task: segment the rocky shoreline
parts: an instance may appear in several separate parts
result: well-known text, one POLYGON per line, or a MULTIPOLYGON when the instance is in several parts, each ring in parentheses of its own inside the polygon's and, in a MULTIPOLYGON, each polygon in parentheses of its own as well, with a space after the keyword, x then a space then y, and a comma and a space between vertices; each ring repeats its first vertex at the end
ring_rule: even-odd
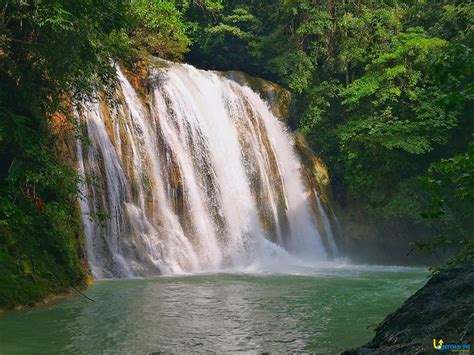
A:
POLYGON ((442 338, 444 344, 469 345, 472 351, 474 344, 474 261, 464 265, 451 267, 435 275, 418 291, 406 301, 398 310, 387 316, 383 322, 379 324, 375 331, 375 337, 368 343, 360 347, 343 352, 342 355, 369 354, 424 354, 438 351, 432 346, 435 338, 437 345, 442 338))

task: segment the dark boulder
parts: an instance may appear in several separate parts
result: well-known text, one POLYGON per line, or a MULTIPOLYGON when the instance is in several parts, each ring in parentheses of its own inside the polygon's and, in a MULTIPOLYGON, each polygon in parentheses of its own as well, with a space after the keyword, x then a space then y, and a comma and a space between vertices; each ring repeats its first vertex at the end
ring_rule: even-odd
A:
POLYGON ((342 353, 346 355, 359 354, 424 354, 438 351, 433 346, 433 338, 438 342, 441 338, 445 344, 471 344, 471 351, 474 347, 474 262, 461 266, 454 266, 433 276, 424 286, 411 297, 397 310, 388 316, 375 330, 376 334, 372 341, 365 345, 342 353))

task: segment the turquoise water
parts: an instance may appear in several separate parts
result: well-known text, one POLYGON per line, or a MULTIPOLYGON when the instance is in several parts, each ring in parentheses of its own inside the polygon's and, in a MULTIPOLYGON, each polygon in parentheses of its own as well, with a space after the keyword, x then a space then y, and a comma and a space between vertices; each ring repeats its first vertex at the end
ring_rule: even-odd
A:
POLYGON ((85 292, 95 303, 79 295, 27 311, 16 311, 0 316, 0 353, 54 354, 59 353, 106 354, 127 353, 200 353, 204 352, 231 353, 284 353, 302 351, 330 354, 364 343, 372 338, 374 326, 425 283, 427 274, 423 269, 413 268, 354 266, 347 265, 342 267, 302 268, 283 274, 262 273, 208 274, 97 282, 85 292))

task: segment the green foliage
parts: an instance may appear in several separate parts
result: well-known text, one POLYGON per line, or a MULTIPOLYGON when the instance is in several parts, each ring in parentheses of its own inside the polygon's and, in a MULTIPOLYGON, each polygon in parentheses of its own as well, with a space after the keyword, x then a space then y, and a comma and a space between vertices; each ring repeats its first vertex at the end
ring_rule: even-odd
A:
POLYGON ((241 67, 245 66, 249 59, 254 59, 258 35, 261 29, 261 23, 258 18, 245 7, 239 7, 226 12, 220 12, 209 18, 201 13, 192 13, 193 17, 193 23, 192 30, 190 35, 192 39, 194 52, 193 57, 198 57, 204 60, 205 63, 219 69, 229 69, 229 62, 234 67, 241 67))
POLYGON ((26 96, 24 100, 39 109, 51 112, 58 110, 63 103, 63 95, 72 93, 79 98, 89 95, 94 91, 100 81, 109 80, 113 73, 109 65, 108 50, 110 45, 109 36, 114 30, 125 23, 125 17, 120 15, 126 10, 122 2, 112 0, 88 2, 65 2, 56 0, 40 1, 24 1, 12 0, 6 2, 1 16, 0 31, 2 60, 0 65, 2 73, 15 82, 19 90, 26 96))
MULTIPOLYGON (((396 174, 394 180, 401 184, 404 178, 409 178, 418 168, 416 155, 426 155, 441 145, 446 144, 451 136, 451 130, 458 125, 459 108, 448 110, 442 98, 443 92, 434 78, 430 61, 446 45, 444 40, 428 37, 422 33, 401 33, 394 38, 388 52, 384 52, 367 65, 364 75, 354 81, 346 88, 341 91, 342 103, 348 111, 351 118, 338 127, 338 131, 340 139, 341 157, 345 165, 345 179, 351 188, 369 197, 369 203, 379 207, 394 199, 399 199, 392 189, 381 189, 387 181, 393 180, 390 175, 396 174), (385 193, 372 193, 374 189, 385 193), (374 156, 379 164, 374 165, 374 156), (398 161, 405 161, 402 167, 398 161)), ((405 199, 400 205, 417 203, 405 199)))
POLYGON ((314 68, 314 64, 309 57, 302 51, 294 51, 296 52, 286 53, 277 57, 269 62, 269 69, 276 72, 284 78, 284 82, 289 88, 297 93, 302 93, 310 84, 312 79, 314 68))
POLYGON ((49 133, 39 117, 24 116, 10 112, 4 104, 9 102, 3 99, 0 108, 0 156, 2 160, 0 194, 0 308, 9 308, 19 303, 30 304, 53 292, 58 292, 72 285, 80 284, 85 279, 85 271, 81 263, 83 253, 81 224, 76 203, 76 173, 59 162, 49 133))
POLYGON ((0 17, 0 308, 11 307, 19 303, 30 304, 49 294, 83 282, 86 272, 82 264, 83 255, 82 230, 77 208, 76 173, 61 160, 57 150, 54 134, 49 128, 48 120, 54 113, 62 113, 68 118, 72 108, 69 102, 92 98, 97 88, 114 80, 114 71, 110 64, 110 54, 119 50, 115 47, 121 42, 117 38, 127 22, 128 8, 120 1, 27 1, 9 0, 2 5, 0 17))
MULTIPOLYGON (((458 243, 461 247, 461 252, 449 261, 450 264, 462 261, 463 262, 474 259, 474 220, 472 215, 474 208, 474 143, 471 142, 466 153, 462 154, 431 164, 427 176, 422 177, 423 187, 430 195, 430 203, 423 216, 427 220, 436 225, 439 233, 435 247, 445 249, 454 243, 458 243)), ((433 247, 432 245, 421 245, 422 248, 433 247)))
POLYGON ((223 8, 223 4, 222 0, 177 0, 175 2, 178 7, 181 11, 185 11, 189 9, 191 5, 196 8, 207 13, 215 13, 221 11, 223 8))
POLYGON ((342 103, 350 109, 353 114, 353 119, 342 131, 342 143, 344 147, 355 142, 380 145, 387 149, 400 149, 412 154, 422 154, 433 150, 435 144, 445 143, 450 129, 456 126, 456 112, 447 112, 440 102, 441 92, 431 78, 429 60, 445 42, 441 40, 414 33, 406 34, 402 33, 395 41, 395 45, 389 53, 385 53, 373 61, 368 67, 364 76, 356 80, 348 87, 341 92, 344 99, 342 103))
POLYGON ((182 13, 178 10, 174 1, 138 0, 131 0, 131 25, 129 30, 132 48, 140 52, 149 54, 172 60, 182 60, 184 53, 187 53, 190 41, 186 34, 187 27, 182 20, 182 13))
POLYGON ((474 143, 471 142, 466 153, 457 155, 431 164, 427 175, 420 178, 423 190, 428 194, 428 202, 423 210, 422 217, 430 224, 436 226, 437 235, 432 242, 419 242, 415 245, 421 252, 438 254, 439 251, 456 250, 455 254, 448 258, 446 262, 435 267, 432 271, 438 271, 448 266, 453 265, 467 263, 474 260, 474 220, 473 216, 474 206, 474 143))

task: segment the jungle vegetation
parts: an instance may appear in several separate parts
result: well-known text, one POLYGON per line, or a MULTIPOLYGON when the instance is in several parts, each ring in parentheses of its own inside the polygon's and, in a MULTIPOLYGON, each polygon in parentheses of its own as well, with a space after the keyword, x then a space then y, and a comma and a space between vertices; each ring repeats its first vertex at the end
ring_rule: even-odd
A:
POLYGON ((132 66, 151 55, 190 63, 202 68, 221 70, 235 69, 278 82, 293 93, 292 128, 301 131, 329 167, 337 200, 359 200, 369 216, 385 219, 406 218, 433 230, 433 242, 419 246, 429 250, 459 243, 459 253, 450 263, 473 258, 474 202, 473 37, 474 5, 471 1, 413 0, 123 0, 1 0, 0 7, 0 308, 31 303, 49 294, 83 283, 86 277, 81 227, 77 209, 77 181, 81 178, 57 151, 58 132, 50 128, 58 116, 74 125, 71 115, 73 103, 92 98, 98 87, 114 84, 113 59, 132 66))

